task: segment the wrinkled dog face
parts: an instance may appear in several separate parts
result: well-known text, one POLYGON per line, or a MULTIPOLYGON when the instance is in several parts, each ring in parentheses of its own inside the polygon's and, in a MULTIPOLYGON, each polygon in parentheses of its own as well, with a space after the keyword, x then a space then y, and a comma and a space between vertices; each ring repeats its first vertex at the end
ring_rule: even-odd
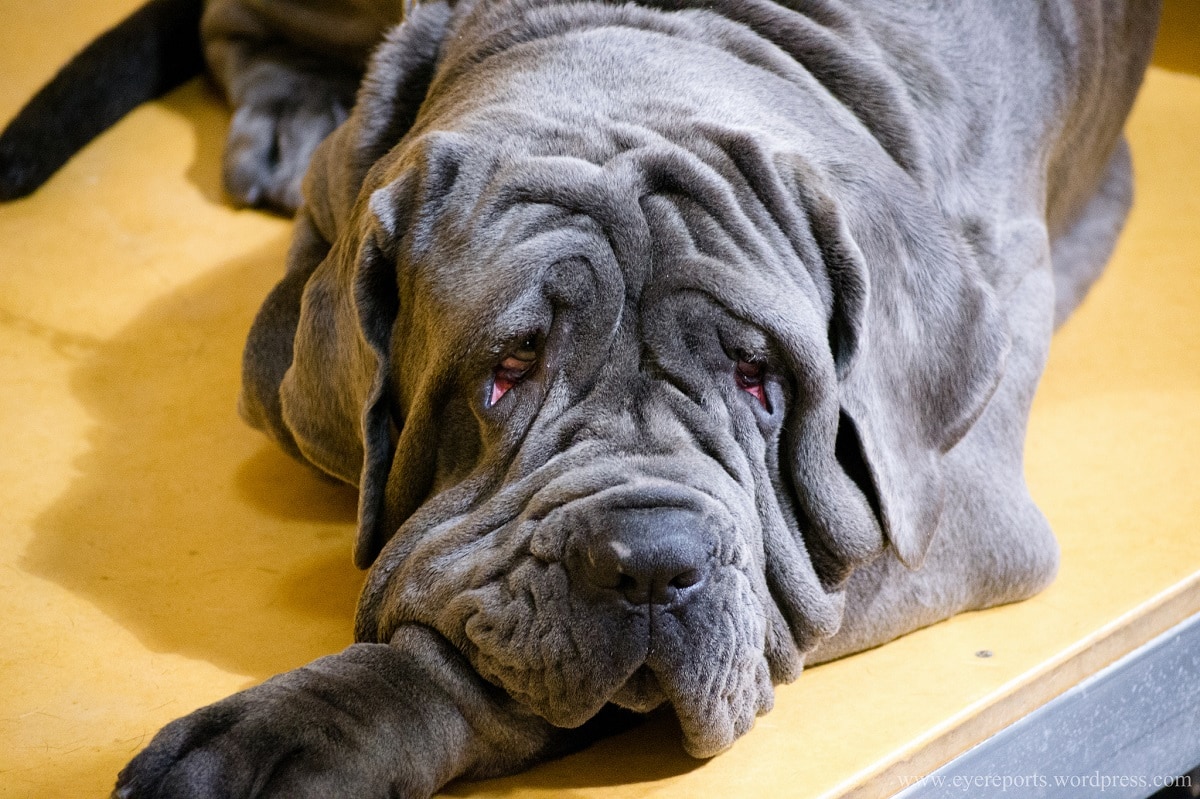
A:
POLYGON ((374 567, 360 617, 360 635, 384 639, 402 622, 432 625, 468 655, 476 670, 558 726, 580 725, 610 701, 641 712, 672 702, 696 753, 709 754, 727 746, 772 704, 771 676, 791 676, 796 645, 768 589, 764 534, 792 536, 772 476, 777 474, 782 421, 793 387, 771 333, 720 300, 702 277, 715 271, 688 242, 677 240, 670 256, 653 257, 650 242, 680 238, 679 210, 670 199, 645 196, 642 175, 565 159, 534 159, 476 184, 464 149, 444 140, 424 151, 420 184, 438 183, 440 196, 425 202, 403 178, 377 196, 381 218, 410 205, 429 234, 410 235, 395 257, 402 306, 391 344, 397 438, 393 473, 430 482, 415 512, 404 521, 401 496, 389 494, 389 524, 399 528, 374 567), (532 196, 520 182, 555 169, 561 174, 550 191, 586 195, 591 208, 564 208, 563 196, 532 196), (605 223, 625 231, 625 242, 608 237, 605 223), (447 171, 461 184, 446 190, 447 171))

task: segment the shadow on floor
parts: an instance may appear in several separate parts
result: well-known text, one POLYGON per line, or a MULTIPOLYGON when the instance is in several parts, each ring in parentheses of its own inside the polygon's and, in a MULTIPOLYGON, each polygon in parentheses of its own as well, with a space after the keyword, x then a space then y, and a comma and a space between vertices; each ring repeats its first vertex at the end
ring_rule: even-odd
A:
POLYGON ((77 463, 78 475, 71 488, 36 522, 36 536, 25 556, 29 569, 89 599, 136 635, 149 649, 207 660, 223 669, 261 679, 340 648, 350 641, 350 626, 361 576, 350 561, 356 498, 354 490, 331 483, 288 459, 240 421, 236 409, 241 344, 257 304, 281 270, 286 243, 284 237, 149 306, 140 317, 117 336, 84 355, 71 383, 75 396, 95 420, 87 452, 77 463))
POLYGON ((1176 72, 1200 76, 1200 52, 1195 31, 1200 30, 1200 4, 1192 0, 1168 0, 1164 4, 1159 31, 1152 62, 1154 66, 1176 72))

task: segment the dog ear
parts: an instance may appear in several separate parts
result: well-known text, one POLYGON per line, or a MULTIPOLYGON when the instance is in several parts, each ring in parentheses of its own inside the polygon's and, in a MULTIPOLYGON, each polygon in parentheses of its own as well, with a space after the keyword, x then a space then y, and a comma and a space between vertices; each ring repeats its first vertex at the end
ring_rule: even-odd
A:
POLYGON ((399 175, 358 200, 349 225, 303 287, 293 345, 293 359, 279 385, 281 418, 303 457, 330 474, 359 487, 358 530, 354 559, 362 569, 369 566, 406 516, 428 478, 417 465, 406 461, 399 487, 392 484, 398 440, 429 434, 428 425, 418 422, 413 430, 401 409, 403 387, 395 382, 398 371, 392 345, 401 310, 401 291, 397 271, 429 246, 432 230, 458 174, 460 148, 455 134, 431 134, 409 144, 396 166, 399 175))
MULTIPOLYGON (((360 568, 370 564, 376 552, 367 542, 373 538, 394 445, 390 374, 392 330, 399 312, 394 253, 380 223, 368 209, 361 215, 360 229, 349 235, 342 235, 306 283, 300 301, 292 361, 279 385, 281 419, 304 458, 337 478, 359 486, 358 539, 354 557, 360 568)), ((378 191, 390 193, 401 189, 393 184, 378 191)))
MULTIPOLYGON (((399 311, 394 262, 388 247, 381 245, 380 225, 367 213, 355 234, 341 236, 332 248, 320 234, 310 216, 303 210, 297 224, 286 276, 268 296, 252 325, 243 358, 243 380, 238 409, 249 424, 268 433, 290 454, 349 484, 360 486, 359 537, 354 559, 364 569, 375 555, 363 552, 364 531, 375 530, 381 495, 392 453, 389 372, 391 330, 399 311)), ((395 183, 380 192, 403 191, 395 183)))
MULTIPOLYGON (((829 343, 838 389, 836 410, 827 402, 821 457, 827 462, 831 443, 839 477, 849 477, 858 492, 836 479, 831 487, 813 487, 822 474, 806 474, 805 455, 798 452, 796 469, 802 502, 829 556, 841 565, 834 582, 878 539, 864 519, 868 509, 900 560, 910 568, 919 568, 937 529, 944 500, 943 457, 967 432, 986 406, 1002 375, 1010 340, 993 292, 970 253, 908 174, 891 165, 868 173, 852 164, 820 175, 790 169, 791 194, 799 201, 824 261, 828 289, 829 343)), ((795 435, 797 443, 813 445, 804 435, 795 435)))

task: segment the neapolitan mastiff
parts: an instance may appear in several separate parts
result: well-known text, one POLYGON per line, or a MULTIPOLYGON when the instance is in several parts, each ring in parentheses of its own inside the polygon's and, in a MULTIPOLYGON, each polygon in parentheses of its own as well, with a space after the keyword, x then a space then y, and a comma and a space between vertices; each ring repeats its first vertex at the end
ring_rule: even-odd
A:
MULTIPOLYGON (((873 0, 649 0, 627 3, 500 0, 445 2, 214 0, 202 19, 207 60, 236 108, 225 161, 226 185, 241 202, 299 209, 287 272, 256 318, 246 349, 242 414, 294 455, 361 489, 355 562, 371 571, 357 611, 357 645, 173 722, 120 774, 117 796, 426 797, 450 779, 508 773, 584 741, 590 720, 611 704, 639 712, 670 703, 689 752, 703 758, 724 750, 772 705, 772 684, 796 679, 803 665, 863 649, 958 612, 1026 598, 1052 580, 1058 549, 1021 473, 1026 418, 1054 327, 1080 300, 1107 260, 1130 203, 1130 160, 1120 132, 1145 67, 1157 17, 1156 3, 1047 0, 886 3, 873 0)), ((18 161, 45 110, 36 103, 0 144, 9 185, 34 169, 18 161)), ((175 0, 141 12, 154 37, 191 5, 175 0)))

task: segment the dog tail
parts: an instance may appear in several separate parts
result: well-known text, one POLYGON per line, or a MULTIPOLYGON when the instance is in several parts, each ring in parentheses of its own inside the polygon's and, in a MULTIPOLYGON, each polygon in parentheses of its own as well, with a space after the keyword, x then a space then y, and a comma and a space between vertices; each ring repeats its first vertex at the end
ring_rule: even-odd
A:
POLYGON ((198 30, 203 6, 202 0, 152 0, 87 46, 32 98, 0 135, 0 202, 31 194, 78 151, 139 104, 157 98, 200 72, 204 66, 198 30))

